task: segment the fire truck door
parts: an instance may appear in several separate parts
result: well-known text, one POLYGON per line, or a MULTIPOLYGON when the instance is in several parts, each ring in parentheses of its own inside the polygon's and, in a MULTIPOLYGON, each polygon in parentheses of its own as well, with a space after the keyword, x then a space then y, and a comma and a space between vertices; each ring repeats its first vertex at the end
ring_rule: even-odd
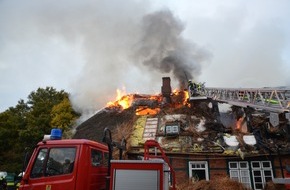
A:
POLYGON ((24 182, 24 190, 73 190, 75 189, 76 169, 74 169, 76 151, 76 147, 54 147, 49 149, 45 148, 40 149, 37 155, 28 177, 24 182))

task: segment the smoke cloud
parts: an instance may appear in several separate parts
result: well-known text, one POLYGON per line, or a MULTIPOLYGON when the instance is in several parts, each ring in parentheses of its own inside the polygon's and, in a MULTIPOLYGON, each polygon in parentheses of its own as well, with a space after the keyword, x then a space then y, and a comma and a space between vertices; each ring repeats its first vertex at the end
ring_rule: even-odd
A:
POLYGON ((126 87, 127 93, 160 93, 163 76, 175 77, 179 82, 180 86, 186 81, 186 77, 191 78, 200 75, 200 63, 207 58, 206 52, 197 48, 195 44, 190 42, 182 37, 182 33, 185 27, 179 19, 175 18, 170 10, 158 11, 153 11, 149 2, 131 0, 125 2, 116 0, 102 1, 89 1, 65 0, 61 2, 54 0, 29 0, 19 6, 19 0, 0 1, 1 16, 0 20, 3 25, 1 29, 2 33, 0 37, 2 48, 0 52, 3 62, 14 62, 15 66, 19 64, 19 60, 12 60, 13 54, 22 54, 21 62, 29 67, 19 68, 19 71, 25 71, 25 76, 21 72, 18 76, 26 79, 32 76, 43 82, 36 83, 36 87, 30 87, 31 91, 43 85, 58 87, 57 85, 64 80, 69 81, 66 90, 70 92, 70 96, 75 108, 82 113, 89 113, 105 106, 107 102, 114 100, 116 96, 116 89, 126 87), (30 69, 34 68, 37 72, 30 69))
POLYGON ((265 2, 261 0, 254 1, 208 0, 198 2, 183 0, 176 1, 104 0, 61 0, 0 0, 0 100, 0 111, 16 104, 19 99, 25 99, 30 92, 40 87, 52 86, 69 92, 75 108, 79 111, 90 114, 105 106, 107 102, 116 99, 116 89, 125 87, 127 93, 153 94, 161 92, 162 77, 171 77, 172 88, 183 88, 186 78, 193 79, 198 82, 206 82, 206 87, 250 87, 279 86, 290 85, 289 68, 290 29, 289 25, 290 17, 290 2, 283 0, 265 2))
MULTIPOLYGON (((150 78, 152 83, 160 89, 162 77, 159 75, 174 76, 179 82, 180 88, 185 88, 186 78, 191 78, 196 77, 200 74, 201 66, 201 62, 207 60, 208 53, 199 49, 192 43, 182 38, 181 34, 184 28, 183 24, 178 19, 174 18, 172 13, 168 10, 145 14, 135 13, 136 9, 133 10, 135 12, 120 16, 112 15, 114 17, 109 20, 103 17, 106 22, 102 24, 97 22, 97 27, 89 28, 84 31, 91 31, 87 32, 83 36, 83 45, 86 55, 86 62, 80 79, 76 81, 72 98, 77 106, 83 110, 83 108, 91 110, 95 110, 95 106, 99 107, 104 106, 106 102, 114 99, 116 95, 115 90, 123 85, 127 86, 126 75, 131 72, 129 76, 128 80, 133 81, 137 84, 146 84, 141 86, 144 88, 142 92, 149 93, 153 93, 145 90, 150 86, 147 82, 145 78, 150 78), (135 15, 134 19, 130 19, 130 15, 135 15), (138 73, 142 73, 142 78, 138 77, 138 73)), ((132 90, 134 94, 140 90, 140 85, 138 85, 135 90, 132 90)), ((125 9, 124 12, 129 11, 125 9)))
POLYGON ((74 2, 78 9, 72 6, 72 10, 66 11, 59 7, 55 7, 44 13, 43 17, 38 20, 39 29, 45 34, 49 36, 53 35, 63 37, 68 43, 79 44, 82 48, 82 52, 84 56, 84 64, 80 73, 72 83, 71 99, 76 109, 83 113, 92 114, 91 112, 103 107, 110 101, 116 97, 116 89, 129 85, 129 93, 152 93, 151 85, 155 89, 160 89, 161 83, 162 75, 175 77, 179 82, 180 87, 184 88, 184 84, 186 77, 191 78, 200 74, 200 62, 206 59, 206 52, 198 49, 194 44, 182 38, 181 34, 184 28, 183 24, 168 10, 151 13, 148 9, 151 6, 145 3, 132 1, 124 6, 118 1, 113 0, 109 3, 106 1, 101 1, 96 4, 91 4, 88 0, 87 4, 81 4, 74 2), (58 18, 62 18, 59 22, 55 22, 58 18))
POLYGON ((179 86, 181 89, 186 88, 187 80, 197 78, 201 73, 201 63, 209 60, 210 56, 209 52, 197 47, 195 44, 183 38, 182 33, 184 29, 184 24, 178 19, 168 10, 163 10, 144 16, 142 23, 142 34, 140 43, 138 45, 135 57, 146 66, 152 70, 156 69, 162 73, 173 73, 173 75, 179 82, 179 86))

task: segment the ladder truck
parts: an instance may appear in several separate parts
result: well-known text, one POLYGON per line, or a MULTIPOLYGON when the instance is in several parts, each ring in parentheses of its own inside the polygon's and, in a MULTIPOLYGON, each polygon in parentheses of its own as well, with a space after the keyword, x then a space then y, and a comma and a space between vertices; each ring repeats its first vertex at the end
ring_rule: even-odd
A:
POLYGON ((189 88, 188 92, 189 94, 189 101, 192 102, 202 99, 206 99, 212 101, 216 106, 218 102, 219 103, 225 103, 243 108, 248 111, 255 110, 259 110, 263 112, 269 113, 270 123, 275 127, 279 125, 281 119, 282 119, 290 124, 290 87, 279 87, 273 88, 269 87, 261 88, 222 88, 204 87, 204 83, 202 83, 202 88, 198 88, 194 89, 195 93, 189 88))
POLYGON ((19 187, 19 190, 137 190, 175 190, 175 174, 164 152, 157 142, 153 140, 149 140, 145 142, 144 149, 144 160, 112 160, 112 152, 116 146, 119 150, 119 158, 121 159, 126 146, 125 139, 120 143, 113 142, 111 136, 110 130, 106 128, 104 131, 103 143, 93 141, 84 139, 73 139, 61 140, 61 130, 52 128, 51 135, 45 135, 44 140, 38 143, 29 161, 19 187))

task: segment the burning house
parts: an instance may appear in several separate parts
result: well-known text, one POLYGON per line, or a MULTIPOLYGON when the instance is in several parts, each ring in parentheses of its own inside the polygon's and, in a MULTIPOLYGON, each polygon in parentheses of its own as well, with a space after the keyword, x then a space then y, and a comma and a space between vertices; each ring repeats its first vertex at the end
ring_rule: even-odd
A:
POLYGON ((268 181, 278 178, 283 178, 287 176, 286 168, 290 165, 289 122, 288 113, 284 119, 279 120, 277 125, 273 126, 273 119, 266 113, 258 109, 253 109, 250 113, 245 113, 241 107, 233 106, 231 110, 226 113, 219 113, 218 105, 217 101, 212 98, 194 100, 190 101, 188 90, 171 90, 170 78, 164 77, 160 95, 127 95, 115 102, 111 102, 106 108, 78 126, 76 133, 74 138, 87 138, 98 141, 102 141, 102 132, 105 127, 110 128, 113 132, 115 138, 120 139, 125 137, 127 141, 126 157, 134 159, 138 158, 142 159, 144 152, 144 144, 146 140, 155 140, 159 143, 166 153, 176 173, 177 184, 183 183, 187 181, 194 183, 201 180, 219 179, 227 176, 230 178, 240 182, 246 187, 253 189, 263 189, 268 181))

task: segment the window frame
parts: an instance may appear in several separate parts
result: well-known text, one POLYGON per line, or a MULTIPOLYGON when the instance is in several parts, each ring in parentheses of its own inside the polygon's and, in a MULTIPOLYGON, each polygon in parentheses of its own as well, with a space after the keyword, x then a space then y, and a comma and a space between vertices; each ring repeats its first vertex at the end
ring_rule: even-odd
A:
POLYGON ((43 177, 45 176, 44 172, 46 167, 47 158, 48 156, 49 148, 45 147, 44 148, 40 148, 38 151, 33 164, 31 170, 30 174, 30 178, 38 178, 43 177), (43 153, 43 155, 40 154, 43 153), (45 149, 45 153, 44 151, 45 149), (35 171, 36 170, 38 171, 35 171))
POLYGON ((237 181, 243 184, 247 187, 252 188, 252 187, 249 164, 247 161, 229 161, 228 164, 230 179, 236 180, 237 181), (236 164, 237 167, 231 167, 232 164, 236 164), (242 167, 242 164, 246 164, 246 167, 242 167), (233 173, 235 173, 238 175, 233 176, 233 173), (247 180, 244 179, 248 178, 247 179, 247 180))
POLYGON ((31 169, 30 178, 36 179, 37 178, 45 177, 58 176, 72 174, 74 170, 75 161, 76 159, 77 147, 75 146, 55 146, 53 147, 44 147, 39 149, 36 156, 33 164, 31 169), (36 165, 39 161, 40 160, 42 161, 41 166, 39 169, 42 172, 34 173, 33 170, 37 167, 36 165), (53 153, 54 150, 60 151, 61 154, 59 154, 57 159, 53 159, 55 158, 53 157, 58 155, 53 153), (39 159, 40 155, 41 154, 42 150, 46 150, 45 154, 41 156, 45 156, 44 157, 43 159, 39 159), (53 167, 52 167, 51 163, 58 165, 53 167), (70 162, 67 162, 69 158, 70 162), (70 156, 68 159, 68 155, 70 156), (64 171, 67 170, 68 168, 68 171, 64 171), (67 150, 70 149, 72 150, 67 150), (59 161, 61 160, 62 162, 59 161))
POLYGON ((209 179, 209 172, 208 161, 190 161, 188 162, 189 166, 189 178, 193 178, 193 172, 191 171, 196 170, 204 170, 205 172, 205 180, 208 181, 209 179), (200 165, 200 167, 193 167, 192 168, 193 164, 200 165), (204 167, 201 167, 202 164, 204 164, 204 167))
POLYGON ((91 148, 90 154, 91 162, 91 166, 96 167, 100 167, 104 165, 103 162, 104 164, 104 160, 103 151, 99 150, 100 149, 91 148), (94 160, 95 155, 96 156, 100 157, 99 158, 95 158, 99 160, 94 160))
POLYGON ((228 171, 231 179, 237 180, 245 185, 248 183, 245 184, 241 178, 246 176, 242 176, 242 172, 247 172, 248 180, 249 178, 250 188, 254 190, 262 190, 265 186, 267 181, 269 181, 273 179, 273 171, 272 162, 268 160, 256 160, 252 161, 229 161, 228 164, 228 171), (241 168, 241 164, 244 164, 242 163, 247 163, 247 167, 245 167, 241 168), (270 172, 270 175, 266 175, 265 171, 266 172, 270 172), (232 167, 234 163, 238 167, 232 167), (257 187, 259 184, 262 188, 257 187))
MULTIPOLYGON (((90 152, 91 164, 89 164, 93 167, 108 167, 109 165, 109 153, 101 149, 99 149, 91 147, 90 152), (95 152, 101 155, 101 158, 99 164, 94 164, 93 157, 93 152, 95 152)), ((94 155, 96 155, 95 153, 94 155)))
POLYGON ((259 165, 259 167, 252 167, 252 177, 253 181, 254 189, 256 190, 260 190, 260 188, 256 188, 257 183, 258 184, 261 184, 262 186, 261 190, 262 189, 263 189, 268 181, 267 180, 266 178, 269 177, 271 177, 272 180, 274 178, 273 173, 272 165, 271 161, 251 161, 251 166, 253 166, 254 163, 258 163, 259 165), (267 176, 265 175, 265 171, 269 171, 271 172, 271 176, 267 176), (259 177, 261 178, 261 182, 257 182, 255 181, 255 177, 259 177), (269 163, 269 167, 264 167, 263 163, 269 163), (260 176, 256 175, 255 176, 255 172, 260 172, 261 175, 260 176))

